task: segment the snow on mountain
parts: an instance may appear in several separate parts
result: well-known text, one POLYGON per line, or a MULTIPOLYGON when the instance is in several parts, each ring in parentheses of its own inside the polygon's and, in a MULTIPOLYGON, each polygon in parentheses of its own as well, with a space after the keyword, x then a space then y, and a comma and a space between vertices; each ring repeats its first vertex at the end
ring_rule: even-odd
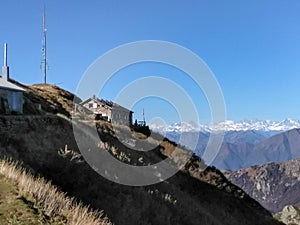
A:
POLYGON ((177 123, 167 127, 150 125, 150 128, 154 131, 158 132, 179 144, 186 147, 192 151, 201 158, 204 153, 210 137, 210 133, 220 131, 224 131, 224 139, 219 151, 211 165, 213 165, 220 169, 236 170, 254 165, 258 165, 273 161, 278 162, 293 159, 299 157, 300 129, 293 129, 296 128, 300 128, 300 121, 288 119, 278 122, 267 120, 247 120, 239 122, 236 122, 228 120, 212 126, 206 125, 199 125, 191 123, 177 123), (190 143, 194 143, 197 142, 196 146, 190 143))
POLYGON ((285 131, 290 130, 296 128, 300 128, 300 120, 286 119, 279 122, 268 120, 246 120, 238 122, 230 121, 232 120, 227 120, 218 124, 212 125, 204 125, 200 124, 183 122, 177 123, 167 126, 158 125, 154 124, 151 124, 150 127, 153 131, 156 131, 161 133, 178 132, 199 132, 199 131, 203 132, 224 131, 246 131, 250 130, 261 131, 285 131))
POLYGON ((150 127, 151 130, 156 131, 160 133, 178 132, 194 132, 205 131, 209 132, 211 131, 209 127, 210 126, 204 125, 194 123, 180 122, 179 123, 175 123, 171 125, 167 126, 154 124, 151 124, 150 127))

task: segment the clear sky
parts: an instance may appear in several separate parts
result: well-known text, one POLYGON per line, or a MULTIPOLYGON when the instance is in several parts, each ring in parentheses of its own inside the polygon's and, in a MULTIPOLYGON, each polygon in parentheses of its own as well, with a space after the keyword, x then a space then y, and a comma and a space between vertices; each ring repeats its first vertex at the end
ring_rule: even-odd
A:
MULTIPOLYGON (((161 40, 173 42, 188 48, 202 58, 214 73, 222 89, 226 104, 228 118, 236 121, 244 119, 264 119, 281 120, 288 117, 300 120, 300 107, 299 103, 300 89, 300 0, 294 0, 230 0, 226 1, 208 0, 169 1, 159 0, 146 1, 140 0, 117 1, 113 0, 53 0, 49 1, 27 0, 10 0, 1 2, 0 27, 0 45, 7 41, 11 77, 26 84, 39 83, 43 81, 41 66, 42 56, 42 17, 44 1, 46 3, 48 35, 48 57, 49 63, 48 80, 74 93, 82 76, 91 63, 103 54, 111 49, 128 42, 144 40, 161 40)), ((164 65, 153 65, 149 64, 126 68, 111 79, 111 83, 102 92, 103 97, 113 99, 123 86, 141 76, 160 75, 181 85, 189 94, 200 111, 200 120, 205 123, 209 122, 210 118, 208 105, 202 93, 187 78, 183 79, 177 70, 164 65)), ((176 108, 160 99, 148 98, 135 105, 135 118, 141 119, 141 109, 145 108, 146 119, 150 120, 154 117, 162 117, 166 123, 177 122, 176 108)))

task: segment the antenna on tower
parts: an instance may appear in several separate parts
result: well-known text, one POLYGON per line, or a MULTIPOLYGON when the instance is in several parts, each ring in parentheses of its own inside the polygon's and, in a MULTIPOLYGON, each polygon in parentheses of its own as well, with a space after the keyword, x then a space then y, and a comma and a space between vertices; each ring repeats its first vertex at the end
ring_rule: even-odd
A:
POLYGON ((142 112, 143 116, 143 126, 146 126, 145 116, 144 107, 142 112))
POLYGON ((48 64, 47 55, 47 36, 46 19, 46 12, 45 7, 44 5, 43 20, 43 44, 42 46, 43 58, 42 64, 43 66, 44 82, 46 85, 47 81, 47 68, 48 64))

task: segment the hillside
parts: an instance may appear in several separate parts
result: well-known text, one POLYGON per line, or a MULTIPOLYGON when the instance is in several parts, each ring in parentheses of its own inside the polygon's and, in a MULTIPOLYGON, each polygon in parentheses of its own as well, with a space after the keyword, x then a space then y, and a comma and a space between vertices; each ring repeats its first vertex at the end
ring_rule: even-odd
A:
POLYGON ((31 204, 28 204, 29 201, 24 201, 18 194, 16 185, 14 185, 6 180, 2 174, 0 177, 0 224, 30 224, 37 225, 42 223, 43 219, 39 213, 40 210, 36 208, 33 208, 31 204))
POLYGON ((248 156, 248 162, 253 165, 260 165, 267 162, 277 162, 290 160, 295 159, 300 157, 300 129, 295 129, 290 130, 276 135, 275 135, 261 142, 256 145, 248 156))
MULTIPOLYGON (((157 184, 139 187, 126 186, 110 181, 99 175, 87 164, 79 151, 73 133, 72 122, 65 117, 71 115, 72 101, 70 95, 60 88, 50 85, 35 85, 28 87, 25 102, 27 115, 21 116, 0 116, 0 156, 8 156, 20 161, 34 174, 40 174, 54 183, 70 196, 74 196, 96 209, 103 209, 114 224, 137 224, 141 225, 152 224, 158 225, 207 224, 238 225, 243 224, 248 225, 279 224, 267 210, 237 187, 229 182, 219 170, 210 167, 200 171, 201 159, 194 155, 182 169, 172 177, 165 181, 157 184), (59 117, 57 113, 65 115, 59 117)), ((170 156, 176 145, 156 134, 151 141, 136 133, 125 134, 124 128, 117 130, 113 129, 109 123, 102 122, 97 124, 101 144, 94 142, 93 134, 87 134, 90 128, 88 124, 81 124, 79 120, 77 123, 86 128, 81 136, 87 144, 85 148, 94 153, 96 158, 101 151, 108 151, 116 158, 127 163, 141 166, 145 164, 159 161, 170 156), (152 151, 144 152, 134 151, 123 143, 120 139, 120 135, 126 139, 132 136, 137 136, 150 147, 154 143, 160 142, 152 151)), ((181 148, 181 153, 173 158, 175 164, 180 162, 182 158, 192 154, 181 148)), ((93 169, 108 170, 110 165, 104 165, 100 168, 93 169)), ((113 173, 110 177, 116 177, 113 173)), ((137 147, 138 140, 134 145, 137 147)))
POLYGON ((25 225, 38 225, 42 224, 53 225, 110 225, 111 223, 102 215, 104 213, 94 212, 80 203, 76 203, 75 199, 68 198, 55 187, 50 183, 40 178, 36 178, 31 175, 14 162, 10 160, 0 160, 0 224, 25 225))
POLYGON ((300 158, 280 163, 269 163, 261 166, 257 166, 248 168, 233 172, 228 174, 228 179, 232 182, 240 187, 248 193, 252 197, 261 203, 265 207, 269 210, 273 212, 277 212, 281 210, 284 206, 289 205, 300 206, 300 198, 299 194, 300 186, 300 179, 299 175, 300 167, 300 158))

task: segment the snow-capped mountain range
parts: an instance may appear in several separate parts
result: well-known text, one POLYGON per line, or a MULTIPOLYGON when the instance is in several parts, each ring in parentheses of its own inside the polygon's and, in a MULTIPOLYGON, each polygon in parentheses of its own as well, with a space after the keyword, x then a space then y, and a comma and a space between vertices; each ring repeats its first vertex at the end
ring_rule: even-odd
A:
POLYGON ((211 133, 220 131, 224 131, 224 138, 222 143, 214 160, 211 164, 220 169, 225 169, 234 171, 242 168, 246 168, 255 165, 260 165, 269 162, 279 162, 294 159, 300 157, 300 129, 293 128, 300 128, 300 120, 285 119, 279 122, 268 120, 247 120, 239 122, 227 121, 214 125, 198 125, 194 123, 185 123, 187 122, 178 123, 168 126, 158 126, 153 124, 149 127, 154 131, 160 133, 169 139, 186 147, 192 151, 197 155, 201 157, 205 152, 211 133), (197 142, 196 147, 193 143, 197 142))
POLYGON ((266 131, 264 132, 273 131, 285 131, 290 130, 296 128, 300 128, 300 120, 286 119, 285 120, 278 122, 270 120, 246 120, 238 122, 230 121, 232 120, 227 120, 218 124, 212 125, 199 125, 195 123, 191 123, 183 122, 177 123, 167 126, 152 124, 150 125, 150 129, 157 132, 161 133, 178 132, 204 132, 227 131, 247 131, 251 130, 258 131, 266 131))

